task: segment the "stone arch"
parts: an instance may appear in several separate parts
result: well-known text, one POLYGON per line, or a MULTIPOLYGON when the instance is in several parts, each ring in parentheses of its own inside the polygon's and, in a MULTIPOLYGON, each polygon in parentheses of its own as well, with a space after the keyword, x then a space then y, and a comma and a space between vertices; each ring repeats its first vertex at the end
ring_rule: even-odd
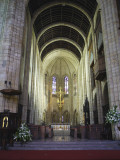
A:
POLYGON ((69 27, 77 31, 83 38, 86 44, 86 38, 83 32, 76 26, 72 24, 66 22, 62 23, 64 22, 58 22, 60 23, 56 23, 50 24, 51 25, 44 27, 46 28, 42 28, 44 29, 38 33, 37 38, 37 43, 42 35, 43 34, 49 29, 57 26, 63 26, 61 25, 69 27))
POLYGON ((63 57, 66 61, 66 62, 70 62, 70 65, 71 63, 76 71, 77 71, 77 66, 79 65, 79 61, 77 57, 72 53, 74 52, 71 52, 66 49, 56 49, 54 50, 50 51, 52 52, 47 52, 50 54, 47 54, 43 61, 43 65, 44 67, 42 68, 45 68, 44 72, 45 72, 50 63, 54 62, 56 59, 63 57), (64 53, 65 51, 65 55, 64 53))
POLYGON ((98 5, 100 8, 102 3, 104 3, 100 0, 96 0, 98 4, 98 5))
POLYGON ((33 25, 38 15, 45 10, 56 5, 67 5, 75 8, 82 12, 87 18, 89 21, 92 27, 93 25, 92 20, 86 11, 79 6, 69 1, 70 2, 60 1, 59 2, 58 1, 54 2, 49 3, 49 6, 48 4, 41 7, 34 13, 32 20, 32 23, 33 25))
POLYGON ((97 25, 96 27, 97 23, 97 22, 101 17, 101 9, 99 7, 96 12, 97 12, 97 16, 95 18, 95 22, 94 26, 96 29, 97 25))
POLYGON ((45 43, 42 47, 40 51, 40 57, 43 51, 47 46, 48 45, 54 42, 62 40, 63 41, 64 41, 68 42, 72 44, 77 48, 81 55, 82 57, 82 50, 80 46, 75 42, 70 39, 66 38, 58 37, 59 38, 55 38, 45 43))

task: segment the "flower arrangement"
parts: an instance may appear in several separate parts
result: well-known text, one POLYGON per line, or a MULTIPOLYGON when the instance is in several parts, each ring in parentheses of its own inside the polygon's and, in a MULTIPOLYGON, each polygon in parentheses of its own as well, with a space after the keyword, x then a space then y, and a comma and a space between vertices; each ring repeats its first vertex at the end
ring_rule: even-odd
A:
POLYGON ((109 111, 106 115, 106 123, 110 123, 111 124, 116 123, 120 121, 120 113, 116 110, 117 108, 117 106, 114 106, 113 109, 109 110, 109 111))
POLYGON ((29 129, 25 123, 22 123, 20 127, 18 129, 14 136, 14 140, 19 141, 23 143, 33 140, 32 139, 31 137, 32 137, 29 129))

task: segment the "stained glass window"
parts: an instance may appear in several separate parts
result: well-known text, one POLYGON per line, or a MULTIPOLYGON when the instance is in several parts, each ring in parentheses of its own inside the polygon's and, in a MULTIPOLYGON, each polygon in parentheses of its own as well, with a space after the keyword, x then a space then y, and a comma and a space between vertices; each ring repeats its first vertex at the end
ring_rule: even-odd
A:
POLYGON ((56 78, 55 75, 52 79, 52 94, 56 94, 56 78))
POLYGON ((65 87, 65 94, 66 94, 70 93, 68 91, 68 77, 66 75, 64 79, 65 87))

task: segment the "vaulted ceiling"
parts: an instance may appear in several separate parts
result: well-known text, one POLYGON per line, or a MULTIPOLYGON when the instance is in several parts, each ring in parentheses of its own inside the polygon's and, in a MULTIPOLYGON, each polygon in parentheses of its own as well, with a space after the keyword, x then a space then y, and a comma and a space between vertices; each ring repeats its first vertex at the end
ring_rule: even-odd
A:
POLYGON ((80 60, 86 41, 91 25, 94 14, 96 10, 97 4, 96 0, 30 0, 28 4, 32 20, 34 29, 38 43, 39 50, 41 55, 41 59, 43 60, 46 55, 50 52, 55 49, 62 48, 72 51, 77 57, 80 60))

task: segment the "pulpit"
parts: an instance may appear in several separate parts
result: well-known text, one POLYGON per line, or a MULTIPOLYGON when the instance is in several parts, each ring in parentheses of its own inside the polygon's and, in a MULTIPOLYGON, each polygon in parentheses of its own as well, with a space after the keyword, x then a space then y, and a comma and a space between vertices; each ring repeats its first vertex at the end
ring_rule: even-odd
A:
MULTIPOLYGON (((2 147, 2 149, 6 150, 7 148, 7 144, 9 144, 13 145, 13 135, 17 129, 19 125, 20 121, 20 114, 18 117, 18 113, 12 113, 8 110, 4 110, 4 112, 1 112, 0 115, 0 144, 2 147)), ((4 98, 6 98, 6 96, 11 97, 12 96, 16 96, 21 94, 21 91, 13 88, 11 88, 11 81, 7 82, 9 81, 6 81, 4 82, 7 88, 5 88, 1 90, 0 91, 3 95, 4 96, 5 96, 4 98)))
POLYGON ((5 150, 7 149, 7 145, 9 144, 13 145, 13 135, 16 131, 18 127, 19 121, 18 114, 16 113, 12 113, 8 110, 4 110, 6 111, 0 113, 0 144, 2 149, 5 150))

